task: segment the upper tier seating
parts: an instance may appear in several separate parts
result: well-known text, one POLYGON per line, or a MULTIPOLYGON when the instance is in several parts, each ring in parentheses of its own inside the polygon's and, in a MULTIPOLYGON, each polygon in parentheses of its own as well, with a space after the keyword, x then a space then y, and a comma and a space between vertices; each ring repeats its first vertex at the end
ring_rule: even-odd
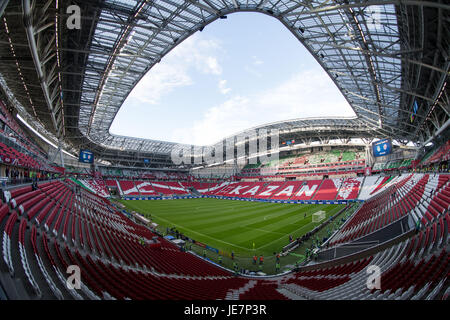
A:
POLYGON ((13 148, 8 146, 1 142, 0 143, 0 157, 4 163, 21 167, 38 170, 43 170, 53 172, 56 170, 52 167, 43 160, 31 157, 30 155, 20 152, 13 148))
MULTIPOLYGON (((4 103, 0 99, 0 119, 18 136, 15 140, 21 147, 25 149, 36 157, 45 158, 47 154, 44 150, 31 141, 28 136, 21 128, 15 119, 7 109, 4 103)), ((6 132, 2 132, 0 129, 0 133, 6 134, 6 132)))
POLYGON ((278 160, 274 160, 263 164, 247 164, 240 173, 242 176, 279 175, 283 175, 291 173, 308 172, 314 172, 318 170, 325 172, 345 169, 350 170, 353 168, 364 168, 365 164, 364 153, 347 151, 332 151, 328 152, 321 152, 296 156, 285 157, 278 160))
POLYGON ((437 162, 450 160, 450 141, 447 141, 445 144, 438 148, 432 153, 427 158, 427 156, 422 160, 422 164, 425 165, 431 164, 437 162))

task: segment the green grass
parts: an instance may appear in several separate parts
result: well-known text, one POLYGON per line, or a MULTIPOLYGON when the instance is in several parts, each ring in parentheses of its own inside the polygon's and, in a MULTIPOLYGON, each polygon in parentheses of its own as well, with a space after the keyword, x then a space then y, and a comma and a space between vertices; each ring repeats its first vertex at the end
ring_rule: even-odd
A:
POLYGON ((326 211, 327 218, 337 213, 345 205, 315 205, 285 204, 212 199, 185 199, 181 200, 120 200, 130 210, 134 210, 147 216, 151 215, 151 220, 164 227, 160 230, 164 230, 168 227, 174 227, 190 238, 196 240, 223 251, 226 256, 232 251, 237 255, 250 257, 256 254, 273 255, 274 252, 280 252, 283 246, 288 244, 290 234, 295 238, 299 237, 315 228, 319 223, 312 223, 312 214, 320 210, 326 211), (255 242, 255 249, 252 248, 255 242))

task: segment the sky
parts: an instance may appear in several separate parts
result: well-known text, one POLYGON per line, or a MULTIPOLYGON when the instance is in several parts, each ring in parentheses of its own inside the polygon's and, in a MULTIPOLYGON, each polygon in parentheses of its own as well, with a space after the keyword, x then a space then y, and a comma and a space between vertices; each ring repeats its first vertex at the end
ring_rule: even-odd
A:
POLYGON ((275 18, 256 13, 233 13, 226 19, 219 19, 185 40, 170 52, 142 78, 130 94, 119 111, 110 128, 110 133, 180 143, 199 145, 210 145, 226 137, 252 127, 272 122, 292 119, 325 116, 332 117, 355 116, 354 112, 327 74, 301 43, 275 18))

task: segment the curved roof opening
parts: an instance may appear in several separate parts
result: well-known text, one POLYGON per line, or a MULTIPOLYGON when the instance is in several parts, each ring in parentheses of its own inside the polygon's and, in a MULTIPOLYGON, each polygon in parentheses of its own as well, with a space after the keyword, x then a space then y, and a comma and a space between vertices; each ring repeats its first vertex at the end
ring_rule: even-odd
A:
POLYGON ((225 137, 246 129, 267 123, 298 118, 319 117, 353 117, 355 113, 329 76, 298 40, 277 20, 265 15, 245 12, 229 15, 226 20, 219 20, 207 26, 202 32, 198 32, 179 45, 163 58, 161 62, 146 74, 130 94, 116 116, 110 128, 110 133, 120 135, 198 145, 209 145, 225 137))

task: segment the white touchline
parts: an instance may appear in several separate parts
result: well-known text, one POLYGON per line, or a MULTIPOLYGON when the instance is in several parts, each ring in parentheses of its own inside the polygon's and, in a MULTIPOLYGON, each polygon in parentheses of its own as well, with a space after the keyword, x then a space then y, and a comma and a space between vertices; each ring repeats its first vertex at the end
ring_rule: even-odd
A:
MULTIPOLYGON (((286 234, 283 234, 283 236, 274 240, 275 241, 272 241, 258 248, 259 249, 263 248, 271 244, 276 242, 277 241, 281 240, 282 238, 286 236, 286 234)), ((295 230, 294 232, 295 232, 302 229, 303 228, 309 225, 311 223, 309 223, 300 228, 295 230)), ((309 212, 308 210, 307 213, 309 212)))
MULTIPOLYGON (((262 220, 266 220, 268 216, 269 217, 276 215, 277 214, 271 214, 264 216, 264 219, 262 220)), ((307 211, 305 212, 307 213, 311 212, 309 211, 311 210, 307 211)))
MULTIPOLYGON (((283 234, 283 236, 276 239, 260 247, 253 249, 246 248, 241 246, 224 241, 207 235, 193 230, 179 225, 163 218, 156 216, 156 217, 178 227, 185 229, 191 232, 211 239, 220 242, 236 247, 240 248, 246 251, 252 251, 267 247, 268 246, 272 244, 286 236, 286 234, 280 233, 278 234, 283 234)), ((298 229, 294 230, 294 232, 296 232, 303 229, 304 227, 308 226, 313 222, 311 222, 307 224, 298 229)), ((248 228, 262 231, 274 233, 279 233, 277 232, 269 231, 265 230, 247 227, 248 228)), ((315 207, 314 207, 310 210, 306 211, 306 213, 308 213, 315 209, 315 207)), ((333 209, 333 211, 335 210, 337 209, 333 209)), ((245 227, 247 226, 242 226, 245 227)))
POLYGON ((253 228, 245 226, 243 226, 243 228, 247 228, 248 229, 260 231, 268 233, 280 234, 284 234, 283 235, 285 234, 280 232, 270 231, 266 230, 257 228, 253 228))
POLYGON ((179 225, 163 218, 159 217, 158 218, 167 222, 171 224, 189 231, 196 234, 209 238, 213 240, 221 242, 229 245, 243 249, 247 251, 251 251, 251 249, 250 249, 236 245, 213 237, 207 235, 179 225))
MULTIPOLYGON (((283 237, 281 237, 260 247, 256 249, 260 249, 265 247, 277 241, 278 241, 283 238, 286 235, 283 235, 283 237)), ((302 229, 312 223, 313 222, 311 222, 307 224, 298 229, 294 230, 294 232, 293 233, 298 231, 302 229)), ((314 209, 310 209, 312 210, 309 210, 305 213, 308 213, 314 209)))

